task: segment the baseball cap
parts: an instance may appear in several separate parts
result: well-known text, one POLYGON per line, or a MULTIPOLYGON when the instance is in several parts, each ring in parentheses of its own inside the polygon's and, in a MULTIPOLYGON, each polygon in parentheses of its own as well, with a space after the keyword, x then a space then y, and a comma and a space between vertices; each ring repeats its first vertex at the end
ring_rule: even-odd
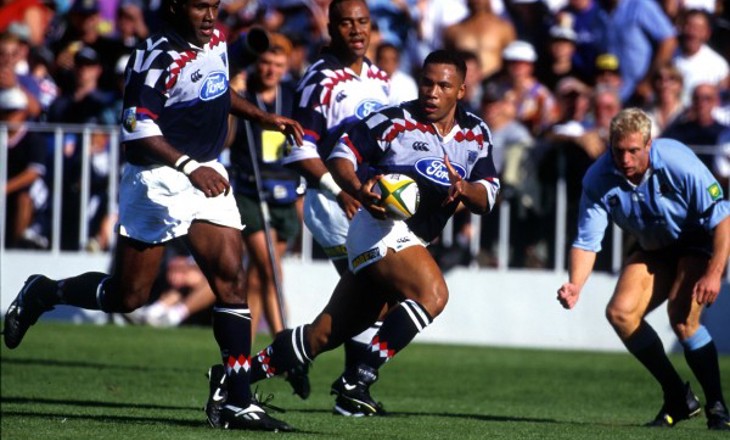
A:
POLYGON ((0 90, 0 111, 4 111, 25 110, 28 105, 28 99, 24 92, 18 87, 13 87, 0 90))
POLYGON ((529 42, 517 40, 509 44, 503 51, 502 56, 505 61, 516 61, 535 62, 537 58, 537 55, 533 46, 529 42))
POLYGON ((75 54, 74 61, 75 65, 79 66, 84 65, 93 65, 100 64, 99 56, 96 51, 92 48, 88 46, 84 46, 75 54))
POLYGON ((567 41, 576 42, 577 38, 577 35, 573 29, 569 27, 556 25, 551 27, 549 31, 550 36, 554 40, 563 40, 567 41))
POLYGON ((9 34, 13 35, 21 41, 27 43, 30 41, 30 28, 25 24, 17 22, 13 22, 8 26, 7 31, 9 34))
POLYGON ((71 13, 76 13, 84 15, 90 15, 98 13, 100 11, 97 0, 75 0, 69 11, 71 13))
POLYGON ((609 53, 599 55, 596 59, 595 64, 596 69, 600 71, 619 71, 619 62, 618 58, 614 55, 609 53))

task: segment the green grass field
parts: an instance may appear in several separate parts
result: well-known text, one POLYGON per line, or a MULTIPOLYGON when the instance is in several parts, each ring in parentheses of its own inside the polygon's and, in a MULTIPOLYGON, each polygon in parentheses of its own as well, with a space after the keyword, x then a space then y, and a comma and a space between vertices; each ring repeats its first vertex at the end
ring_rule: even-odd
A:
MULTIPOLYGON (((655 415, 661 403, 660 391, 648 374, 627 354, 523 350, 481 347, 413 344, 382 370, 381 380, 371 390, 391 414, 387 417, 354 419, 331 415, 330 384, 340 373, 343 358, 340 350, 320 356, 311 371, 312 396, 305 402, 292 395, 287 383, 279 379, 259 383, 259 390, 277 396, 272 403, 288 410, 278 416, 299 429, 294 434, 252 433, 209 429, 201 409, 207 396, 206 368, 218 357, 210 328, 155 329, 143 327, 90 326, 42 322, 32 328, 22 345, 15 350, 1 349, 1 439, 216 439, 282 437, 296 439, 647 439, 728 438, 706 430, 704 416, 682 423, 670 431, 639 427, 655 415)), ((684 377, 691 378, 695 392, 702 393, 680 354, 672 357, 684 377)), ((723 356, 721 363, 725 392, 730 394, 730 357, 723 356)), ((261 336, 255 345, 260 348, 266 340, 261 336)))

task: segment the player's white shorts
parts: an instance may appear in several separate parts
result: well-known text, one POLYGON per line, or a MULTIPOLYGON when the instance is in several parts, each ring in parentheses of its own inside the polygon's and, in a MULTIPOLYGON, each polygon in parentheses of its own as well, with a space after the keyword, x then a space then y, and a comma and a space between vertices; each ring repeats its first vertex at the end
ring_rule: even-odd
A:
POLYGON ((346 243, 349 267, 352 272, 356 273, 363 268, 380 260, 385 257, 389 248, 397 252, 412 246, 428 246, 426 242, 412 232, 404 221, 388 220, 378 220, 361 208, 356 214, 351 222, 346 243))
POLYGON ((350 223, 345 213, 340 207, 335 197, 328 193, 323 192, 317 189, 307 189, 304 200, 303 215, 305 224, 310 231, 313 237, 332 261, 347 258, 345 243, 350 223))
MULTIPOLYGON (((119 196, 119 232, 123 236, 148 243, 157 244, 185 235, 194 220, 203 220, 214 224, 242 230, 241 218, 232 192, 209 199, 199 190, 194 187, 186 175, 168 166, 141 166, 126 164, 121 177, 119 196)), ((228 179, 228 175, 223 165, 215 160, 201 164, 213 168, 228 179)))

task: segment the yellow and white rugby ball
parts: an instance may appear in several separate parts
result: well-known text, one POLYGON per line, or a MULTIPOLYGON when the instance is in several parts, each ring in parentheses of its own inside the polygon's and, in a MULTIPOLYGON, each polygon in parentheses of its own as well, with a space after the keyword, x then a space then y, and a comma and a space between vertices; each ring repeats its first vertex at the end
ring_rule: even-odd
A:
POLYGON ((417 211, 420 200, 420 194, 419 189, 415 181, 411 178, 402 174, 386 174, 373 185, 372 191, 381 197, 379 205, 384 207, 389 218, 397 220, 404 220, 409 218, 417 211))

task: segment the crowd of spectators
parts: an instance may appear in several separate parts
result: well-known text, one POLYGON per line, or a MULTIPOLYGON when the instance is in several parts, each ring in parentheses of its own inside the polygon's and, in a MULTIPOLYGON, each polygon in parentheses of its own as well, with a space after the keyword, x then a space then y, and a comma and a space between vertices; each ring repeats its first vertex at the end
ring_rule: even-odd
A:
MULTIPOLYGON (((730 14, 721 0, 369 0, 373 31, 369 56, 393 77, 399 99, 413 99, 415 68, 431 50, 445 47, 462 53, 469 64, 468 92, 463 105, 488 121, 496 143, 495 162, 504 180, 503 198, 512 205, 512 245, 510 267, 550 267, 553 253, 555 183, 561 177, 568 178, 568 219, 577 205, 583 171, 607 148, 607 124, 622 107, 639 105, 653 117, 655 136, 672 136, 692 146, 708 146, 701 156, 727 189, 729 168, 727 144, 730 120, 730 14)), ((7 246, 48 247, 48 211, 54 144, 51 134, 39 141, 19 125, 24 122, 77 124, 94 127, 118 124, 121 108, 121 87, 126 61, 136 45, 158 29, 165 0, 0 0, 0 122, 15 123, 9 133, 7 246)), ((69 128, 63 141, 64 193, 62 248, 75 249, 81 241, 99 249, 108 248, 114 217, 107 201, 109 130, 92 130, 91 137, 69 128), (84 150, 92 157, 89 226, 89 237, 78 237, 79 170, 84 150)), ((326 21, 328 0, 222 0, 218 24, 228 37, 232 59, 245 74, 248 32, 254 26, 284 35, 291 41, 289 81, 296 82, 327 40, 326 21)), ((482 229, 480 262, 494 265, 496 215, 490 215, 482 229)), ((467 243, 472 232, 466 216, 457 217, 454 243, 467 243)), ((569 225, 568 236, 572 238, 574 226, 569 225)))

